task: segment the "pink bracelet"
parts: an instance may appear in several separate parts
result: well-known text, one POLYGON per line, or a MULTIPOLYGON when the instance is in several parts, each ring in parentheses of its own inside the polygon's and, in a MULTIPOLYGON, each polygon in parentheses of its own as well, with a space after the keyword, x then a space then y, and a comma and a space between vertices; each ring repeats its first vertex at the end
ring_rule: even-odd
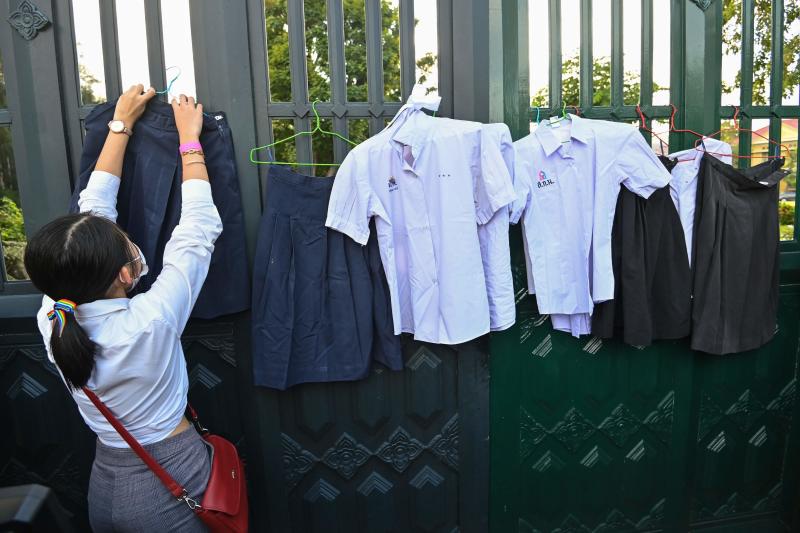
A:
POLYGON ((184 152, 193 149, 202 151, 202 146, 200 142, 194 141, 190 142, 187 142, 179 145, 179 152, 183 153, 184 152))

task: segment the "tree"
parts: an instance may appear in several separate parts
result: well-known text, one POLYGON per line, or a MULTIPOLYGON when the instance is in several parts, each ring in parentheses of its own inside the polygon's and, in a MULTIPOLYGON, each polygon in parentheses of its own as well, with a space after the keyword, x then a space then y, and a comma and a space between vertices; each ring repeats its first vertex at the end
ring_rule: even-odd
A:
MULTIPOLYGON (((327 8, 325 0, 304 0, 306 51, 306 61, 310 100, 330 101, 331 97, 328 52, 327 8)), ((365 13, 365 0, 343 0, 345 64, 345 76, 347 99, 352 102, 367 102, 368 96, 365 13)), ((287 4, 285 0, 265 0, 265 14, 266 22, 270 88, 271 97, 275 101, 292 101, 287 16, 287 4)), ((381 7, 384 83, 384 100, 389 101, 400 101, 401 95, 399 41, 399 10, 386 0, 381 0, 381 7)), ((333 142, 323 137, 315 137, 314 141, 314 162, 333 162, 333 142)), ((357 143, 366 139, 369 133, 367 120, 355 120, 349 122, 349 138, 357 143)), ((436 55, 428 54, 419 59, 416 66, 421 70, 420 84, 428 80, 436 61, 436 55)), ((296 161, 295 144, 290 141, 275 147, 275 159, 283 161, 296 161)), ((286 138, 295 132, 291 119, 272 122, 274 139, 286 138)), ((330 119, 323 119, 323 128, 333 130, 330 119)))
POLYGON ((11 198, 5 196, 0 198, 0 238, 3 242, 14 241, 24 241, 25 237, 22 213, 17 205, 11 198))
POLYGON ((80 82, 80 87, 81 101, 82 105, 91 105, 101 103, 105 100, 105 95, 99 96, 94 93, 93 86, 101 81, 91 73, 88 70, 84 64, 79 63, 78 70, 80 82))
MULTIPOLYGON (((610 57, 601 57, 594 60, 592 75, 594 89, 592 100, 594 106, 611 106, 611 68, 610 57)), ((562 100, 568 105, 577 105, 579 101, 580 75, 580 56, 573 56, 564 61, 562 65, 562 100)), ((640 89, 639 74, 632 72, 625 72, 623 78, 623 101, 627 103, 639 101, 640 89)), ((541 88, 532 98, 532 107, 545 107, 549 105, 547 88, 541 88)), ((653 90, 658 91, 666 88, 654 83, 653 90)))
MULTIPOLYGON (((772 34, 771 8, 772 0, 754 0, 755 13, 754 26, 755 40, 753 74, 753 105, 767 105, 769 96, 767 90, 771 68, 772 34)), ((783 98, 791 95, 800 83, 800 33, 791 31, 792 26, 800 19, 800 3, 796 0, 784 0, 783 48, 783 98)), ((741 52, 742 34, 742 0, 725 0, 723 4, 723 53, 734 54, 741 52)), ((741 72, 738 72, 733 85, 723 83, 723 93, 730 93, 741 84, 741 72)))

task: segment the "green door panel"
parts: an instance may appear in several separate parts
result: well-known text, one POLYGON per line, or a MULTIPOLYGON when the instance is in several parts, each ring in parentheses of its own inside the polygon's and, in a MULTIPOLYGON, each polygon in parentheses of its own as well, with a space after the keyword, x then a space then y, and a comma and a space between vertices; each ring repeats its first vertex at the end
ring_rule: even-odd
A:
POLYGON ((787 494, 784 477, 789 466, 796 475, 796 464, 787 464, 790 436, 796 401, 796 372, 797 364, 799 294, 790 289, 782 290, 778 334, 770 344, 754 352, 723 357, 691 352, 686 341, 659 342, 644 350, 595 337, 578 339, 552 329, 548 316, 539 315, 532 296, 520 296, 518 325, 494 339, 492 356, 491 433, 492 477, 491 506, 493 531, 640 531, 670 529, 687 531, 686 518, 699 525, 733 517, 790 510, 782 501, 794 501, 793 494, 787 494))
MULTIPOLYGON (((577 339, 552 329, 549 317, 538 314, 534 297, 526 294, 525 263, 519 228, 511 228, 512 264, 517 295, 517 325, 491 337, 491 471, 490 522, 492 532, 573 532, 666 531, 763 532, 800 530, 800 431, 797 389, 800 294, 797 239, 781 243, 782 287, 776 338, 758 351, 716 357, 692 351, 687 340, 659 342, 643 349, 592 337, 577 339)), ((649 126, 655 120, 668 123, 672 107, 653 104, 653 64, 664 59, 655 55, 653 27, 662 23, 653 14, 669 0, 610 0, 611 31, 611 103, 593 104, 593 58, 595 15, 609 9, 592 0, 580 0, 577 20, 563 1, 503 0, 504 116, 516 138, 527 134, 537 111, 530 107, 529 57, 549 55, 549 106, 540 110, 542 119, 560 113, 562 94, 568 105, 580 101, 582 114, 590 118, 634 122, 638 116, 636 106, 622 100, 622 78, 629 69, 622 42, 635 30, 641 33, 640 105, 649 126), (564 31, 580 32, 580 79, 565 84, 561 40, 564 31), (633 3, 641 3, 641 28, 625 28, 622 14, 633 3), (549 26, 549 46, 536 49, 529 39, 541 25, 549 26), (579 87, 578 97, 563 87, 579 87), (569 11, 572 25, 560 18, 569 11)), ((783 62, 781 31, 793 3, 774 0, 670 0, 670 102, 676 106, 675 127, 707 132, 719 130, 720 120, 732 117, 735 107, 721 104, 723 21, 740 12, 741 74, 738 102, 745 114, 741 127, 751 127, 755 118, 769 121, 771 138, 780 134, 782 120, 800 117, 800 107, 781 102, 783 62), (769 105, 753 105, 754 39, 765 42, 763 33, 772 38, 769 105), (754 27, 754 17, 767 7, 772 13, 754 27)), ((671 152, 693 146, 695 136, 673 132, 669 137, 671 152)), ((750 137, 741 133, 737 153, 750 154, 750 137)))

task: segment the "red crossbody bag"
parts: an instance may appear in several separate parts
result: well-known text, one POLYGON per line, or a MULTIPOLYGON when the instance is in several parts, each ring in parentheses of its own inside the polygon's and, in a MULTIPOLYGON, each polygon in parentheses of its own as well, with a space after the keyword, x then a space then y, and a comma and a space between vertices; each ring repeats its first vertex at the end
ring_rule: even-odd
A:
POLYGON ((212 435, 199 424, 196 412, 190 406, 188 407, 192 421, 200 434, 214 449, 211 471, 206 490, 201 503, 191 497, 183 487, 175 481, 121 424, 95 393, 84 386, 83 391, 127 443, 160 480, 175 498, 186 503, 208 527, 213 533, 245 533, 248 529, 248 505, 247 490, 244 469, 236 448, 231 442, 217 435, 212 435))

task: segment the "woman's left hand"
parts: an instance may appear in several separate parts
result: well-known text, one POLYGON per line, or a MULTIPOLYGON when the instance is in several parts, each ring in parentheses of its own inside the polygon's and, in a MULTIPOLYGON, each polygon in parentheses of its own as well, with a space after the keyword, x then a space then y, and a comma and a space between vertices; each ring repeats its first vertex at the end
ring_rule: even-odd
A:
POLYGON ((131 87, 120 96, 116 105, 114 116, 114 120, 121 120, 127 128, 132 128, 135 123, 142 115, 146 107, 147 102, 155 96, 155 89, 151 87, 145 92, 143 84, 138 84, 131 87))

